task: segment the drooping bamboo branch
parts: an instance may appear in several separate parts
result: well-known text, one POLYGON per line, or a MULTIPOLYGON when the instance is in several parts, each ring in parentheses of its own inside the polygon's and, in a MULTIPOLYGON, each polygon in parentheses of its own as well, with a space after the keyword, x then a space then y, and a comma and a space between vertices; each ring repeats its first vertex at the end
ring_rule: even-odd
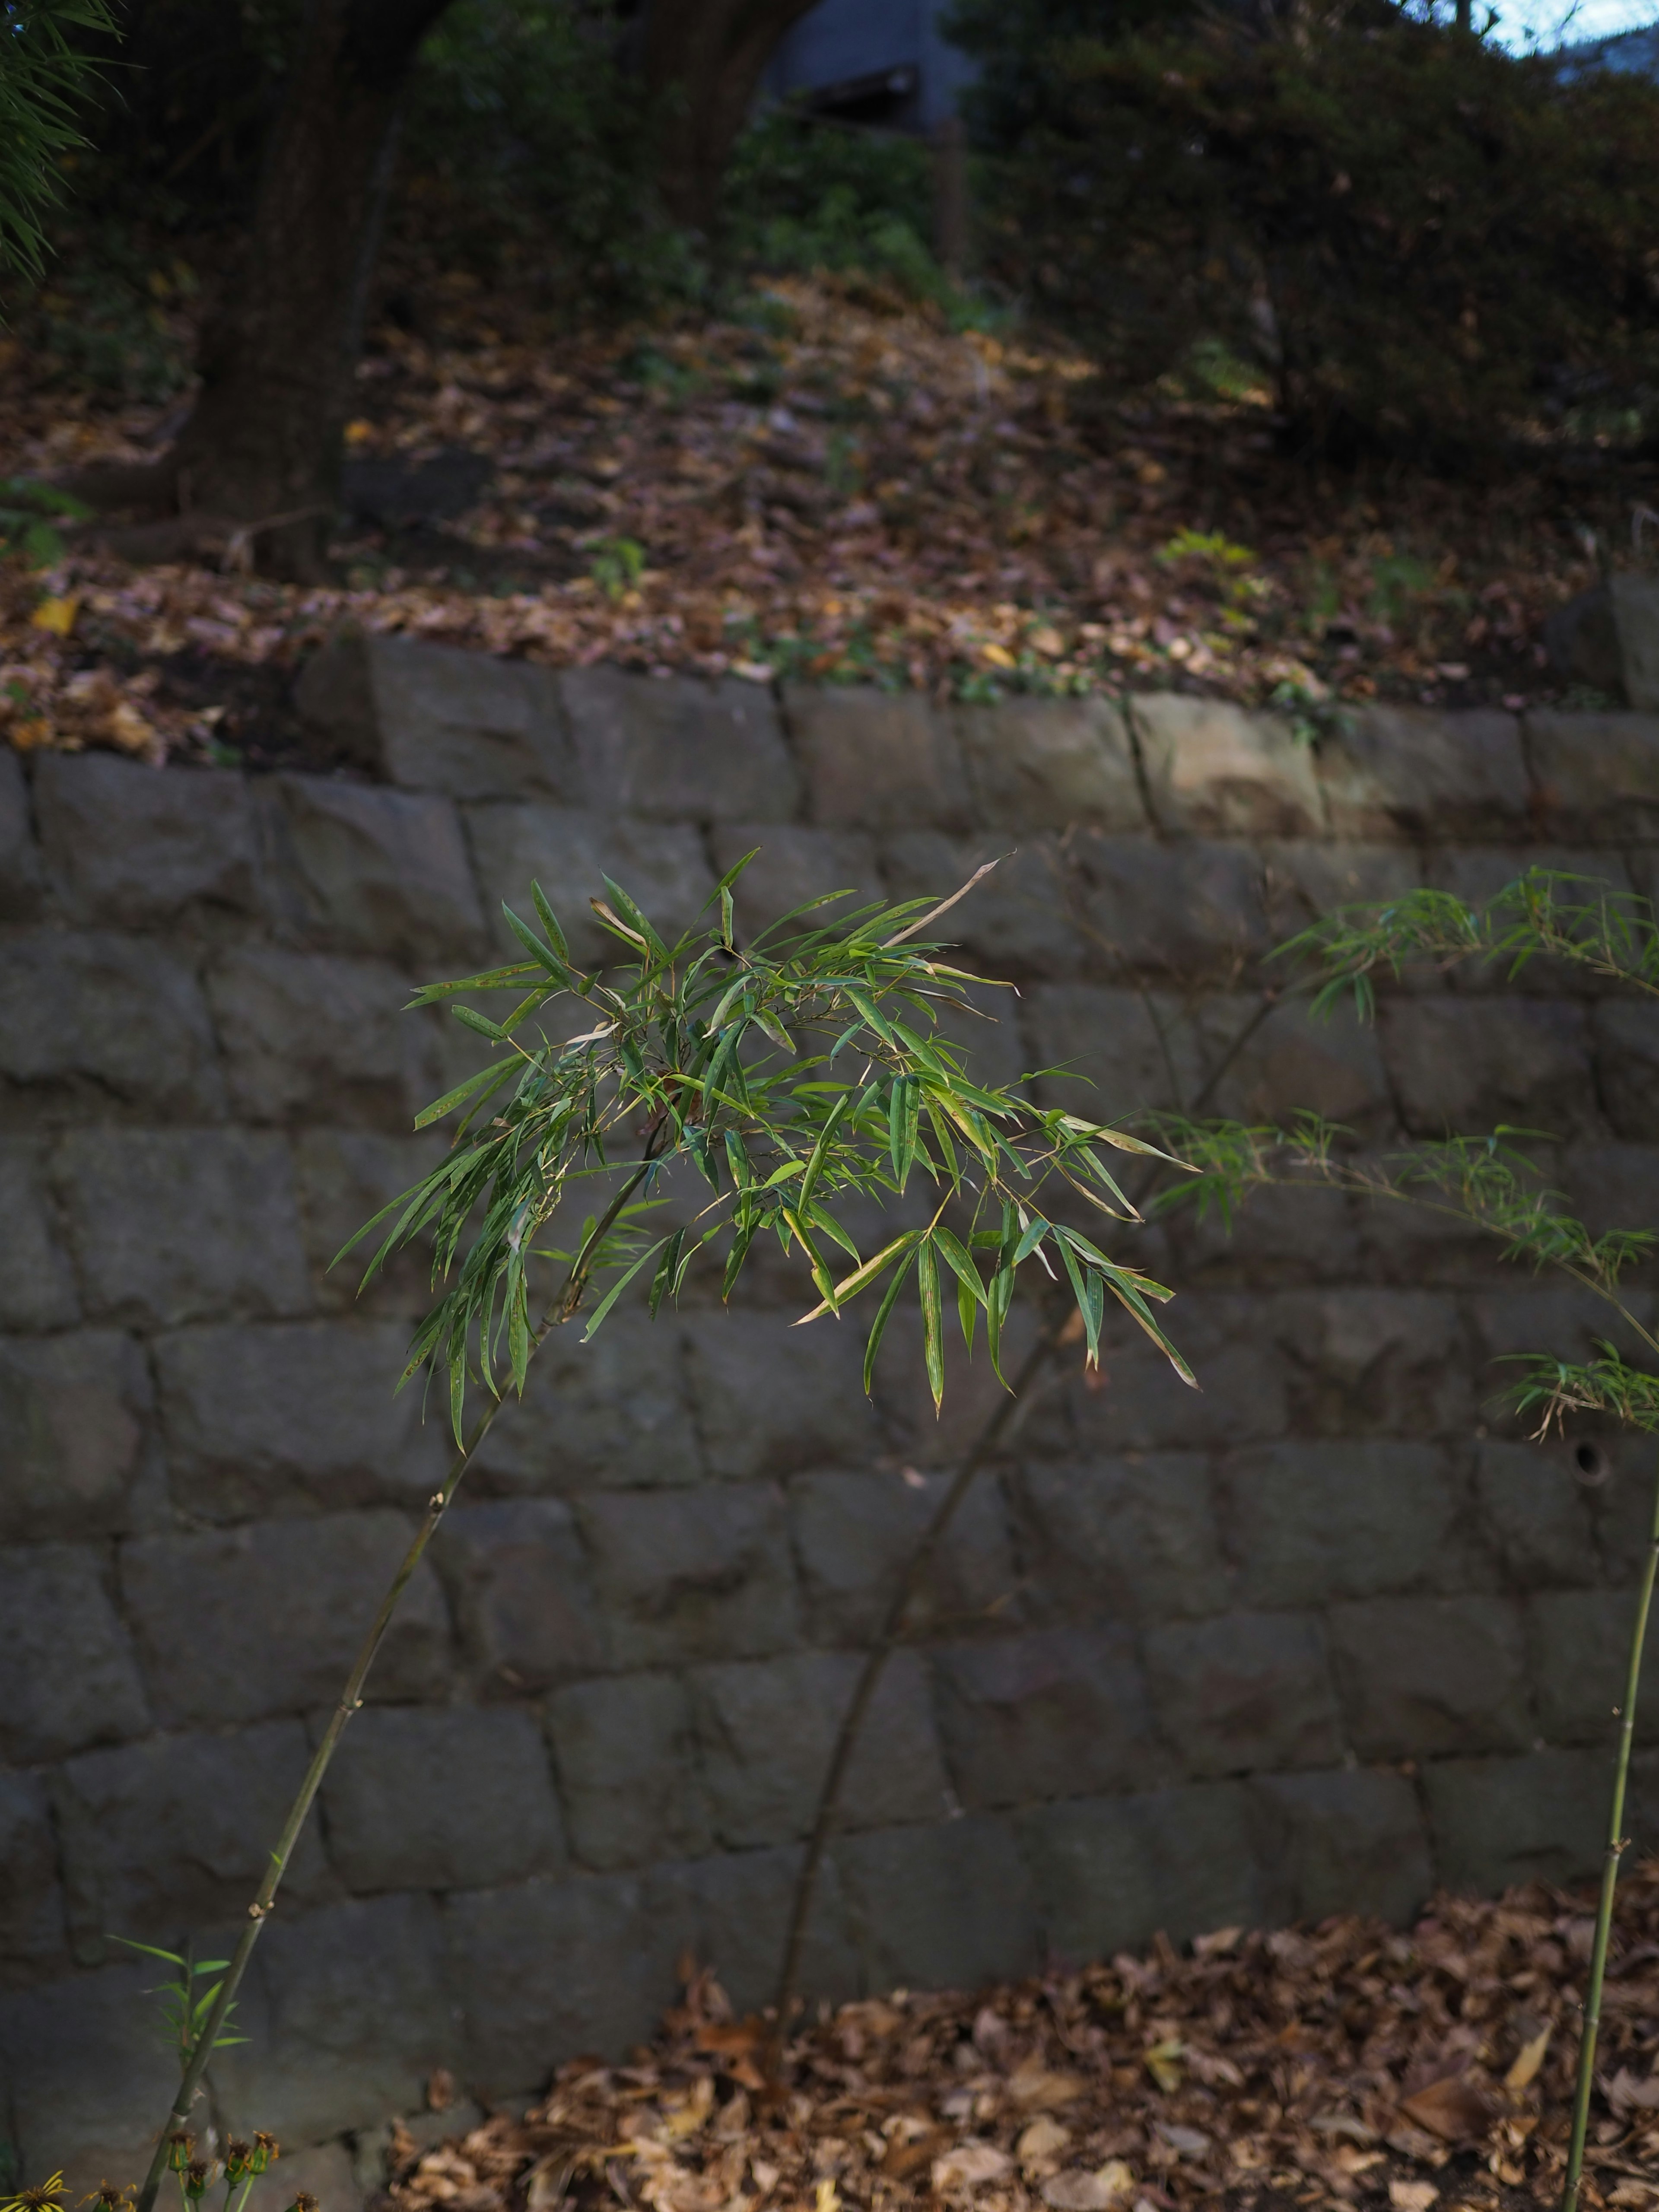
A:
POLYGON ((1625 1697, 1620 1711, 1607 1840, 1605 1851, 1579 2052, 1571 2130, 1561 2212, 1577 2212, 1593 2087, 1602 1993, 1620 1863, 1629 1840, 1621 1833, 1644 1645, 1659 1561, 1659 1479, 1656 1475, 1652 1526, 1632 1634, 1625 1697))

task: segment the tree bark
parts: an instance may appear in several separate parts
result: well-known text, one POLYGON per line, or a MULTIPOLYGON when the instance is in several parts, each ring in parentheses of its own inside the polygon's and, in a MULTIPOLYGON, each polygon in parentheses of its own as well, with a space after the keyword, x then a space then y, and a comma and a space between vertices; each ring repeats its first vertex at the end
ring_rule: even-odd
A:
POLYGON ((659 185, 666 210, 678 222, 711 235, 715 227, 720 185, 735 143, 744 124, 763 70, 785 32, 814 4, 816 0, 651 0, 643 27, 641 58, 644 79, 658 110, 659 185))
POLYGON ((389 177, 402 90, 421 40, 448 0, 313 0, 302 48, 272 129, 250 232, 234 272, 204 325, 198 346, 201 393, 169 459, 179 510, 238 526, 248 550, 264 565, 303 578, 319 574, 327 526, 337 501, 342 446, 389 177))

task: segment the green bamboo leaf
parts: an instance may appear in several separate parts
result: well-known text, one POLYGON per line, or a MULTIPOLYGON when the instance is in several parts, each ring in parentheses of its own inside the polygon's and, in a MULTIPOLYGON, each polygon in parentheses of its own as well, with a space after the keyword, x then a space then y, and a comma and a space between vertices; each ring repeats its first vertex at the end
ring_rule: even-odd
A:
POLYGON ((908 1265, 902 1265, 896 1270, 875 1316, 866 1343, 863 1367, 863 1382, 866 1396, 871 1395, 875 1360, 890 1317, 910 1270, 908 1265))
POLYGON ((681 1255, 688 1234, 687 1229, 682 1225, 669 1239, 653 1279, 648 1299, 648 1312, 651 1318, 655 1320, 664 1297, 677 1286, 677 1278, 681 1255))
POLYGON ((733 1242, 728 1255, 723 1278, 722 1298, 729 1299, 754 1238, 764 1223, 758 1212, 752 1218, 739 1224, 734 1231, 733 1242))
MULTIPOLYGON (((905 1255, 920 1239, 923 1232, 913 1229, 902 1233, 872 1257, 858 1267, 835 1285, 837 1303, 845 1303, 879 1278, 887 1268, 905 1255)), ((801 1316, 793 1326, 802 1326, 836 1309, 825 1299, 810 1312, 801 1316)))
POLYGON ((975 1327, 981 1304, 964 1280, 957 1279, 957 1295, 959 1320, 967 1352, 971 1357, 975 1327))
POLYGON ((543 943, 522 920, 503 901, 501 910, 509 926, 537 961, 565 988, 573 988, 574 980, 565 961, 543 943))
POLYGON ((808 1205, 813 1188, 818 1179, 836 1133, 852 1101, 852 1093, 844 1091, 830 1108, 808 1161, 802 1181, 798 1202, 803 1209, 808 1205))
POLYGON ((1015 1248, 1012 1265, 1016 1269, 1037 1249, 1050 1233, 1051 1224, 1040 1216, 1034 1216, 1020 1237, 1015 1248))
POLYGON ((937 1414, 942 1406, 945 1382, 940 1291, 937 1254, 932 1240, 925 1237, 918 1250, 919 1299, 923 1327, 925 1364, 937 1414))
POLYGON ((452 1017, 464 1025, 493 1042, 510 1042, 507 1031, 501 1026, 472 1009, 464 1006, 451 1008, 452 1017))
POLYGON ((661 1249, 666 1239, 661 1239, 640 1255, 618 1279, 591 1315, 581 1341, 585 1344, 591 1341, 623 1292, 634 1278, 661 1249))
POLYGON ((666 964, 670 958, 668 947, 644 913, 627 892, 606 874, 602 879, 620 915, 642 939, 659 961, 666 964))
POLYGON ((960 1284, 980 1305, 986 1304, 986 1293, 977 1270, 968 1252, 954 1232, 941 1224, 933 1231, 933 1242, 957 1276, 960 1284))
MULTIPOLYGON (((488 1097, 516 1072, 519 1063, 512 1060, 489 1063, 439 1099, 422 1110, 416 1117, 413 1127, 418 1132, 446 1116, 485 1086, 483 1096, 488 1097)), ((353 1245, 392 1207, 386 1207, 350 1240, 353 1245)), ((343 1250, 351 1249, 350 1243, 343 1250)))
POLYGON ((549 943, 561 959, 569 965, 568 945, 562 928, 538 882, 532 881, 532 897, 549 943))

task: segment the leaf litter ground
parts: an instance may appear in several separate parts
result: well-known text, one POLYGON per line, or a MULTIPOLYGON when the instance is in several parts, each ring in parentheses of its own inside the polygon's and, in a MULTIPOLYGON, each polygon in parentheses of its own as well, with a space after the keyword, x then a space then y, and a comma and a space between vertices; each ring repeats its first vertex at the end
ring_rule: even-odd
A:
MULTIPOLYGON (((1409 1933, 1354 1917, 1271 1934, 1224 1929, 1179 1952, 1161 1937, 1143 1954, 968 1995, 905 1993, 822 2009, 773 2068, 768 2022, 734 2019, 711 1969, 694 1972, 654 2043, 620 2067, 580 2058, 562 2069, 545 2099, 434 2143, 442 2118, 422 2116, 427 2148, 397 2129, 385 2212, 890 2212, 929 2204, 989 2212, 1188 2212, 1195 2206, 1335 2212, 1518 2212, 1559 2198, 1591 1921, 1589 1899, 1532 1884, 1489 1903, 1438 1897, 1409 1933)), ((1639 2211, 1659 2204, 1659 1861, 1634 1867, 1622 1885, 1604 2010, 1585 2203, 1639 2211)), ((454 2084, 437 2075, 429 2099, 441 2115, 454 2084)))
MULTIPOLYGON (((509 297, 439 275, 372 335, 348 432, 348 521, 324 589, 284 587, 251 574, 249 544, 207 532, 185 558, 139 568, 95 552, 96 532, 45 575, 0 562, 0 720, 15 747, 106 744, 141 756, 330 766, 297 724, 288 694, 295 665, 341 621, 567 665, 606 659, 641 670, 878 682, 958 697, 1170 687, 1283 706, 1314 719, 1373 697, 1443 705, 1592 704, 1546 665, 1544 621, 1596 575, 1592 542, 1638 549, 1659 471, 1625 457, 1551 449, 1484 483, 1438 481, 1401 469, 1342 477, 1285 459, 1260 392, 1224 400, 1166 389, 1130 402, 1103 394, 1083 362, 1040 342, 960 331, 856 279, 779 278, 737 319, 555 334, 509 297)), ((0 341, 0 431, 18 473, 154 457, 182 409, 99 399, 41 351, 0 341)))

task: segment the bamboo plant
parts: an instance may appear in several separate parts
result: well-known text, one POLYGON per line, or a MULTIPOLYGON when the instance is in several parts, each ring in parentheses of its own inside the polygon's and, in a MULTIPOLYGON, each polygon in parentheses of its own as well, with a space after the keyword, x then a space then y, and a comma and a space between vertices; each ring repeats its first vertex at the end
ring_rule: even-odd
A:
POLYGON ((700 1256, 714 1260, 729 1297, 757 1237, 774 1235, 812 1285, 802 1324, 838 1316, 868 1293, 865 1388, 893 1311, 908 1287, 920 1308, 923 1361, 936 1408, 943 1398, 948 1303, 970 1352, 981 1325, 988 1357, 1000 1379, 1004 1332, 1018 1282, 1035 1272, 1070 1299, 1088 1362, 1095 1361, 1109 1300, 1126 1310, 1188 1384, 1194 1379, 1155 1314, 1171 1293, 1073 1225, 1088 1206, 1111 1224, 1140 1218, 1116 1177, 1114 1154, 1178 1165, 1147 1139, 975 1081, 940 1021, 972 1016, 971 976, 945 961, 933 929, 979 878, 939 904, 872 905, 824 921, 845 893, 800 908, 745 946, 737 934, 732 890, 746 860, 720 879, 700 928, 669 944, 629 895, 609 878, 592 910, 619 950, 618 965, 594 974, 580 967, 539 885, 531 890, 538 928, 503 908, 524 957, 490 971, 420 990, 414 1003, 445 1006, 488 1048, 484 1065, 417 1117, 419 1128, 454 1121, 447 1156, 352 1241, 381 1231, 369 1276, 399 1249, 431 1243, 437 1299, 416 1333, 403 1382, 435 1389, 446 1407, 458 1449, 385 1594, 288 1815, 234 1952, 192 2044, 137 2212, 149 2212, 311 1807, 401 1595, 503 1402, 524 1389, 530 1361, 549 1332, 586 1313, 586 1343, 636 1281, 653 1316, 676 1298, 700 1256), (866 1255, 836 1209, 848 1200, 902 1201, 916 1184, 920 1216, 866 1255), (470 1002, 504 993, 512 1004, 496 1020, 470 1002), (664 1184, 680 1168, 672 1206, 664 1184))
MULTIPOLYGON (((1546 1182, 1523 1146, 1540 1133, 1503 1127, 1483 1138, 1457 1135, 1369 1160, 1344 1152, 1340 1130, 1310 1115, 1284 1129, 1155 1116, 1159 1140, 1197 1172, 1156 1203, 1190 1203, 1228 1218, 1255 1188, 1288 1184, 1322 1184, 1382 1203, 1404 1203, 1467 1221, 1497 1240, 1505 1259, 1556 1271, 1601 1301, 1654 1366, 1635 1364, 1611 1340, 1601 1343, 1589 1361, 1523 1354, 1507 1402, 1546 1435, 1573 1413, 1611 1417, 1626 1427, 1659 1432, 1659 1336, 1635 1312, 1621 1288, 1626 1273, 1659 1247, 1659 1233, 1642 1229, 1593 1234, 1546 1182)), ((1568 873, 1534 868, 1479 908, 1439 890, 1419 890, 1383 906, 1341 909, 1280 949, 1309 966, 1316 1015, 1352 999, 1363 1018, 1375 1013, 1376 979, 1421 963, 1446 971, 1462 963, 1504 964, 1511 978, 1540 957, 1566 963, 1612 985, 1659 1000, 1659 925, 1650 902, 1568 873)), ((1629 1841, 1623 1832, 1638 1686, 1659 1559, 1659 1478, 1656 1474, 1650 1538, 1639 1575, 1616 1739, 1608 1824, 1589 1971, 1562 2200, 1563 2212, 1576 2212, 1583 2176, 1605 1975, 1619 1869, 1629 1841)))

